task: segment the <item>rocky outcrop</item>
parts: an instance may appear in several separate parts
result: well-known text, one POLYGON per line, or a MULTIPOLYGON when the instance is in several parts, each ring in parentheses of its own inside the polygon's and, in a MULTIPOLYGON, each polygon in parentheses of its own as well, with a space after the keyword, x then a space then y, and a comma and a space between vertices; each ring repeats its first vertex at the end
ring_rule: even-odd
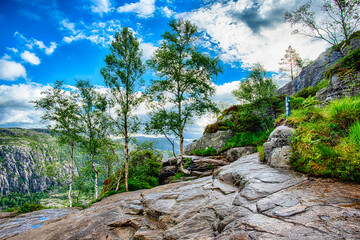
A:
POLYGON ((223 154, 226 159, 230 162, 233 162, 244 156, 249 155, 255 153, 255 147, 249 146, 245 146, 247 147, 240 147, 232 148, 228 150, 223 154))
POLYGON ((189 155, 192 151, 197 150, 203 150, 211 147, 218 151, 225 146, 226 140, 234 136, 234 135, 233 131, 229 130, 225 130, 227 131, 218 131, 214 133, 206 133, 199 139, 195 142, 191 143, 187 145, 184 151, 184 153, 189 155))
POLYGON ((289 168, 288 162, 290 158, 291 154, 291 149, 289 140, 294 129, 286 126, 277 126, 270 135, 267 142, 263 144, 265 161, 267 163, 272 167, 281 168, 289 168))
POLYGON ((9 145, 1 146, 0 144, 0 194, 6 195, 12 192, 18 192, 27 194, 31 192, 40 192, 46 190, 48 187, 59 184, 58 177, 62 176, 68 172, 66 166, 56 166, 57 160, 50 156, 44 156, 34 151, 30 148, 9 145), (53 163, 55 168, 53 172, 56 174, 52 176, 46 174, 45 166, 53 163))
POLYGON ((358 85, 357 88, 355 84, 359 84, 360 80, 360 72, 358 72, 350 76, 348 75, 341 77, 337 74, 335 74, 330 78, 329 82, 329 86, 324 88, 320 90, 316 93, 316 98, 318 101, 322 101, 329 102, 330 100, 342 98, 348 96, 356 96, 360 93, 360 89, 358 85))
MULTIPOLYGON (((185 168, 190 171, 192 176, 188 176, 179 180, 186 180, 193 179, 199 177, 207 176, 211 175, 214 170, 222 166, 229 164, 229 162, 219 156, 210 157, 206 157, 189 155, 184 155, 185 168)), ((172 180, 178 169, 176 161, 176 158, 170 158, 162 160, 162 166, 159 178, 159 184, 166 184, 171 182, 175 182, 172 180)))
MULTIPOLYGON (((289 82, 277 90, 277 94, 285 94, 290 96, 296 93, 302 89, 307 87, 314 86, 321 81, 324 77, 324 72, 330 67, 336 63, 342 56, 341 51, 336 51, 330 48, 323 53, 311 64, 301 71, 298 77, 292 81, 289 82)), ((350 44, 344 51, 345 55, 350 51, 360 47, 360 39, 355 38, 352 39, 350 44)))
MULTIPOLYGON (((294 173, 288 170, 276 169, 259 162, 258 154, 251 154, 219 169, 211 176, 191 181, 163 185, 152 189, 118 194, 108 197, 86 209, 46 223, 39 227, 30 231, 25 230, 20 234, 17 230, 25 223, 21 223, 10 231, 4 226, 9 226, 9 218, 0 223, 0 238, 4 238, 4 232, 6 232, 5 238, 14 239, 133 239, 206 239, 318 239, 358 239, 360 230, 360 184, 340 183, 325 179, 307 180, 303 175, 294 173)), ((31 219, 31 214, 26 217, 31 219)))

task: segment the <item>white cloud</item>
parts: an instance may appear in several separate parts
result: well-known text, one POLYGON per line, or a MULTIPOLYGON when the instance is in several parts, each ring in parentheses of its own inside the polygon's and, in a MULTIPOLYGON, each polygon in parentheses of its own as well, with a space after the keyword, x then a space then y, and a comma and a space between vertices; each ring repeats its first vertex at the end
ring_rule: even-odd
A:
POLYGON ((30 51, 25 51, 20 55, 23 60, 30 63, 34 65, 39 65, 40 63, 40 59, 33 53, 28 52, 30 51))
POLYGON ((7 49, 15 53, 18 53, 19 52, 18 49, 14 48, 10 48, 8 47, 7 49))
POLYGON ((97 13, 98 13, 102 14, 103 12, 107 13, 111 11, 111 4, 109 0, 92 0, 92 1, 94 5, 92 6, 91 7, 92 12, 97 13))
POLYGON ((39 121, 43 113, 41 110, 35 110, 33 106, 29 101, 32 100, 39 100, 41 97, 41 92, 46 90, 50 87, 36 84, 21 84, 15 85, 15 84, 10 86, 6 85, 0 85, 0 126, 18 126, 35 128, 38 127, 44 127, 44 125, 39 121))
POLYGON ((63 37, 63 41, 69 44, 75 41, 84 40, 88 40, 95 44, 99 44, 105 47, 111 44, 114 38, 115 31, 120 31, 120 27, 121 25, 119 20, 110 20, 105 22, 95 22, 89 25, 86 25, 83 23, 77 25, 77 29, 73 29, 76 34, 71 34, 73 35, 63 37))
POLYGON ((173 15, 174 15, 175 12, 170 9, 166 6, 164 7, 162 7, 161 10, 164 15, 168 18, 169 18, 173 15))
POLYGON ((45 49, 45 53, 48 55, 51 55, 57 47, 57 44, 54 42, 49 43, 51 44, 50 47, 46 47, 45 49))
POLYGON ((136 13, 138 17, 143 18, 145 18, 152 17, 155 10, 155 0, 140 0, 140 1, 135 3, 131 3, 125 4, 125 5, 118 8, 117 10, 119 13, 126 12, 131 12, 136 13))
POLYGON ((72 34, 76 34, 77 31, 75 29, 75 23, 71 22, 67 19, 63 19, 60 23, 64 28, 72 32, 72 34))
POLYGON ((141 42, 140 40, 140 46, 139 46, 143 51, 143 59, 145 60, 150 59, 154 52, 157 48, 158 47, 156 47, 151 43, 141 42))
MULTIPOLYGON (((34 38, 29 39, 25 37, 21 34, 19 32, 15 32, 14 35, 15 36, 19 37, 21 39, 25 42, 25 46, 29 49, 34 49, 32 48, 36 47, 39 49, 44 51, 46 55, 51 55, 57 47, 57 44, 54 42, 50 42, 50 46, 48 47, 47 48, 43 41, 38 40, 34 38)), ((7 48, 17 54, 18 50, 14 48, 7 48)))
POLYGON ((204 7, 192 12, 177 14, 178 18, 182 17, 190 20, 198 26, 200 30, 205 31, 209 40, 213 45, 219 56, 224 62, 232 64, 240 64, 244 67, 249 67, 258 62, 264 65, 265 68, 270 71, 279 71, 279 62, 285 53, 286 48, 290 45, 298 51, 302 58, 306 58, 315 59, 328 45, 324 42, 316 41, 296 35, 291 35, 292 30, 289 24, 283 22, 283 11, 290 10, 297 4, 296 1, 274 0, 265 0, 256 4, 253 1, 247 0, 245 1, 238 1, 216 2, 210 6, 204 7))
POLYGON ((26 79, 26 71, 23 65, 14 61, 9 61, 6 59, 0 59, 0 79, 10 81, 14 81, 21 77, 25 79, 26 79))

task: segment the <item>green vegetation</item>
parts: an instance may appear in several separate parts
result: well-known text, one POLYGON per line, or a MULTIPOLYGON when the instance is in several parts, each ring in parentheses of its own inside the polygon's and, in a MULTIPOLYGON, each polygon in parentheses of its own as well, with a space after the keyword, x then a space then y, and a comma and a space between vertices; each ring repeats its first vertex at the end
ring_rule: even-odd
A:
MULTIPOLYGON (((226 145, 220 150, 220 152, 224 151, 230 148, 246 146, 260 146, 265 142, 266 142, 269 136, 269 132, 265 131, 259 131, 257 132, 246 132, 238 133, 234 136, 226 141, 226 145)), ((273 130, 271 128, 270 132, 273 130)))
POLYGON ((306 107, 294 110, 289 118, 285 120, 284 116, 280 116, 285 123, 296 127, 296 131, 293 137, 291 145, 293 150, 293 155, 290 163, 294 169, 314 176, 331 177, 339 178, 343 180, 360 182, 360 155, 359 146, 360 126, 359 122, 360 118, 360 96, 356 97, 348 98, 333 101, 327 106, 323 108, 306 107))
POLYGON ((147 89, 147 93, 151 100, 152 104, 157 103, 152 114, 148 130, 154 134, 171 135, 178 137, 180 141, 180 151, 177 163, 180 170, 185 173, 190 173, 183 167, 182 160, 183 152, 184 130, 192 121, 194 116, 201 116, 208 112, 216 112, 217 108, 211 98, 215 93, 214 85, 212 83, 217 75, 223 71, 219 64, 219 60, 201 52, 196 46, 200 37, 197 27, 187 20, 179 19, 170 21, 170 31, 166 31, 162 36, 163 40, 151 59, 147 62, 150 67, 157 75, 159 79, 151 81, 151 86, 147 89), (165 105, 174 107, 169 108, 165 108, 165 105))
MULTIPOLYGON (((147 149, 135 150, 134 152, 130 153, 131 157, 129 163, 129 178, 128 182, 129 190, 133 191, 141 189, 148 189, 154 187, 158 185, 158 179, 160 174, 161 168, 161 164, 162 154, 151 146, 147 149)), ((103 188, 100 197, 102 197, 112 192, 125 192, 124 176, 124 172, 121 168, 121 172, 117 170, 116 174, 121 178, 121 186, 118 191, 114 191, 116 188, 117 183, 116 178, 112 176, 106 179, 103 183, 103 188)))
MULTIPOLYGON (((217 153, 216 149, 212 148, 214 147, 209 147, 209 148, 202 150, 195 150, 191 152, 192 155, 205 156, 209 156, 216 155, 217 153)), ((185 165, 184 166, 186 169, 185 165)))
POLYGON ((360 60, 359 62, 360 56, 360 48, 358 48, 352 51, 351 51, 345 56, 338 60, 333 66, 326 70, 324 74, 325 78, 330 79, 334 74, 338 74, 342 79, 345 76, 350 76, 350 78, 355 78, 354 74, 358 71, 360 71, 360 60))
POLYGON ((49 198, 49 194, 46 190, 45 192, 31 193, 28 195, 21 193, 11 193, 7 195, 3 196, 1 196, 0 201, 0 205, 1 209, 4 209, 8 211, 13 211, 18 210, 19 206, 22 206, 31 204, 40 204, 40 200, 44 198, 49 198))
MULTIPOLYGON (((304 88, 292 96, 291 99, 292 104, 293 104, 293 100, 297 98, 303 98, 304 100, 309 97, 315 97, 316 93, 320 90, 328 86, 328 80, 322 80, 321 82, 314 86, 310 87, 304 88)), ((299 101, 298 99, 297 101, 299 101)))

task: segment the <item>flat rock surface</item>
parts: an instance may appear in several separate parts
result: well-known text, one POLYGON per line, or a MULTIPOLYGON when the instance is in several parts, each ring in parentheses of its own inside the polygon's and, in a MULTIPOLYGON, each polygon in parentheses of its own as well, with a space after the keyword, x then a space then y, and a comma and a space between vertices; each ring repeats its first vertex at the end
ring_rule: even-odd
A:
MULTIPOLYGON (((308 179, 302 175, 287 170, 275 169, 259 162, 258 154, 253 154, 241 158, 234 162, 215 171, 213 176, 206 177, 190 181, 163 185, 152 189, 114 195, 106 198, 87 209, 69 214, 65 217, 61 217, 56 221, 49 221, 44 223, 36 229, 13 229, 16 233, 10 239, 157 239, 294 239, 360 239, 360 184, 342 183, 327 179, 308 179)), ((4 228, 13 219, 2 219, 0 229, 4 228)), ((27 216, 37 215, 36 211, 27 216)))

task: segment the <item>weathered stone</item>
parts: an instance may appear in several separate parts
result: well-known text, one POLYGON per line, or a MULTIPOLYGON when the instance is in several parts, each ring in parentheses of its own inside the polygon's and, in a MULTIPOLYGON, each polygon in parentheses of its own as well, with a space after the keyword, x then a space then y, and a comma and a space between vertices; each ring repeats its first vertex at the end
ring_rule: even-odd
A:
MULTIPOLYGON (((258 154, 253 154, 241 158, 237 161, 218 169, 215 175, 191 181, 162 185, 152 189, 118 194, 110 196, 84 210, 70 214, 65 217, 43 223, 41 227, 35 229, 23 228, 24 222, 18 223, 13 219, 0 219, 0 238, 19 239, 159 239, 314 239, 358 239, 360 230, 360 184, 335 182, 324 179, 307 180, 303 175, 287 170, 272 168, 265 164, 260 163, 258 154), (128 211, 141 206, 144 211, 128 211)), ((35 219, 38 215, 34 212, 26 215, 26 219, 35 219)))
POLYGON ((263 144, 264 151, 265 161, 266 162, 273 167, 286 168, 290 168, 287 164, 291 155, 291 149, 289 140, 294 129, 283 125, 278 127, 271 133, 267 142, 263 144))
POLYGON ((248 146, 246 147, 242 147, 232 148, 228 150, 224 153, 224 155, 227 159, 228 161, 233 162, 237 160, 241 157, 251 154, 253 154, 255 151, 255 147, 248 146))
MULTIPOLYGON (((314 86, 321 81, 324 77, 324 73, 327 69, 335 64, 342 56, 341 51, 335 51, 330 48, 324 52, 310 65, 300 72, 299 76, 294 80, 289 82, 277 90, 277 94, 281 94, 292 95, 304 88, 314 86)), ((345 54, 359 47, 360 43, 360 39, 355 38, 351 40, 349 46, 345 50, 345 54)))
POLYGON ((289 169, 290 167, 288 163, 289 160, 292 154, 292 150, 290 146, 282 146, 284 147, 275 148, 271 154, 271 157, 269 162, 268 163, 271 167, 280 168, 285 168, 289 169))
POLYGON ((185 149, 184 153, 187 154, 191 154, 191 151, 196 150, 202 150, 213 147, 216 151, 218 151, 223 147, 225 146, 226 140, 227 140, 235 135, 234 134, 231 130, 228 130, 224 131, 218 131, 215 133, 206 133, 199 139, 195 142, 188 145, 185 149))

